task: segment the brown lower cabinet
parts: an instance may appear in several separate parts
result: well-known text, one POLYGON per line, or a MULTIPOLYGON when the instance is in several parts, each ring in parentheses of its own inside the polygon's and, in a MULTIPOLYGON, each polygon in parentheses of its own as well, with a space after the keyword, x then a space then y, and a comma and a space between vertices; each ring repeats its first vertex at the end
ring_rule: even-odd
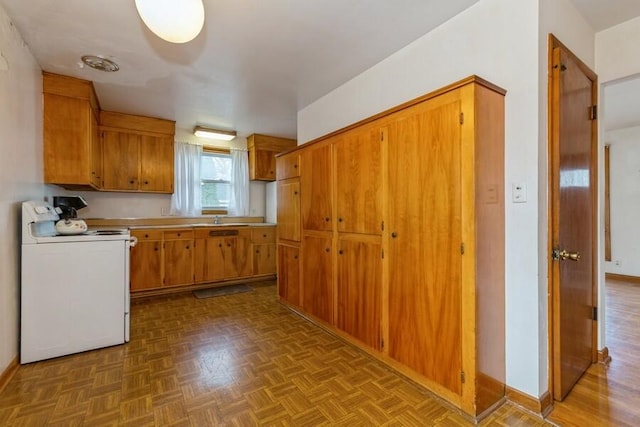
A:
POLYGON ((130 288, 131 292, 157 291, 166 288, 178 288, 186 286, 273 275, 276 273, 275 227, 262 226, 237 228, 225 227, 154 228, 133 230, 131 234, 138 239, 138 243, 131 251, 130 288))
POLYGON ((505 393, 504 254, 504 90, 474 75, 434 92, 300 146, 277 157, 279 203, 277 216, 286 220, 278 230, 279 291, 280 299, 323 327, 332 330, 477 419, 502 403, 505 393), (292 293, 299 295, 300 306, 292 296, 290 278, 299 278, 300 287, 292 293), (295 263, 290 258, 298 244, 300 249, 295 263), (300 227, 300 233, 290 233, 300 227))
POLYGON ((299 244, 285 244, 279 243, 277 252, 278 278, 278 289, 280 298, 295 306, 301 306, 300 279, 300 251, 299 244))

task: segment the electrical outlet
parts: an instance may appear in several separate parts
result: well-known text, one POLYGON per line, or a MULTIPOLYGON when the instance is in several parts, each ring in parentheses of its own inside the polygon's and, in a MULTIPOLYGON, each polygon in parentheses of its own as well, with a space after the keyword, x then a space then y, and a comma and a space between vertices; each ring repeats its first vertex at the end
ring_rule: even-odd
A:
POLYGON ((522 183, 512 183, 512 202, 515 203, 526 203, 527 199, 527 193, 526 184, 522 183))
POLYGON ((615 260, 615 263, 614 261, 615 266, 619 266, 617 267, 621 266, 621 261, 619 260, 615 260))
POLYGON ((168 209, 163 207, 162 209, 161 207, 161 216, 167 216, 168 214, 168 209))

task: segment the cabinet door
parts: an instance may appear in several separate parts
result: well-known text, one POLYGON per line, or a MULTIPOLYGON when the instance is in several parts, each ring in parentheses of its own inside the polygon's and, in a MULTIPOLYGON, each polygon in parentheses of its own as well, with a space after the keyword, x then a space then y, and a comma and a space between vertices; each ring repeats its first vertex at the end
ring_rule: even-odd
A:
POLYGON ((278 181, 277 188, 277 218, 278 238, 293 241, 300 241, 300 182, 296 179, 284 181, 278 181))
POLYGON ((249 150, 250 178, 252 180, 274 181, 276 178, 276 161, 275 156, 277 153, 273 151, 257 149, 255 147, 249 150))
POLYGON ((193 246, 194 240, 166 240, 164 243, 164 259, 165 269, 164 286, 173 286, 193 283, 194 279, 193 268, 193 246))
POLYGON ((339 232, 344 232, 381 235, 382 229, 382 150, 381 131, 375 123, 357 128, 347 132, 334 144, 336 179, 337 228, 339 232))
POLYGON ((278 290, 280 297, 297 306, 301 306, 300 295, 300 272, 299 247, 284 245, 278 245, 278 290))
POLYGON ((131 249, 130 262, 130 288, 132 292, 148 289, 158 288, 162 286, 162 272, 161 268, 162 254, 161 249, 162 241, 139 241, 137 245, 131 249))
POLYGON ((301 156, 301 173, 300 177, 301 191, 301 205, 302 227, 305 230, 332 231, 332 225, 331 178, 331 145, 327 144, 318 148, 312 147, 302 151, 301 156))
POLYGON ((90 128, 91 110, 89 102, 85 100, 52 94, 44 92, 43 119, 44 179, 46 183, 88 185, 90 181, 90 144, 91 132, 90 128))
POLYGON ((461 146, 460 103, 453 92, 423 103, 394 115, 389 127, 389 183, 390 199, 394 202, 389 204, 389 323, 389 355, 409 367, 457 394, 461 392, 461 172, 460 164, 461 146))
POLYGON ((303 247, 302 270, 301 274, 303 287, 303 307, 305 311, 331 324, 333 323, 333 311, 334 307, 333 298, 332 269, 332 238, 328 237, 314 236, 303 236, 303 247))
POLYGON ((103 170, 102 145, 96 112, 92 110, 91 113, 91 122, 90 126, 91 130, 91 149, 90 147, 91 155, 91 183, 95 188, 102 188, 102 172, 103 170))
POLYGON ((225 278, 246 277, 252 275, 252 268, 251 239, 250 230, 243 230, 236 236, 224 238, 225 253, 224 254, 225 278))
POLYGON ((103 138, 103 188, 106 190, 138 190, 139 163, 139 136, 123 132, 105 130, 102 132, 103 138))
POLYGON ((382 266, 382 249, 379 237, 366 236, 365 240, 356 240, 352 238, 339 238, 337 259, 338 269, 337 298, 338 310, 337 327, 376 350, 381 348, 381 288, 382 266))
POLYGON ((257 275, 276 274, 276 244, 253 244, 253 274, 257 275))
POLYGON ((140 178, 139 187, 140 191, 152 192, 173 193, 174 175, 174 150, 172 138, 149 136, 144 135, 140 137, 140 178))
POLYGON ((225 276, 224 259, 224 239, 221 237, 210 237, 206 238, 196 239, 194 251, 194 278, 196 282, 201 283, 214 282, 224 280, 225 276))

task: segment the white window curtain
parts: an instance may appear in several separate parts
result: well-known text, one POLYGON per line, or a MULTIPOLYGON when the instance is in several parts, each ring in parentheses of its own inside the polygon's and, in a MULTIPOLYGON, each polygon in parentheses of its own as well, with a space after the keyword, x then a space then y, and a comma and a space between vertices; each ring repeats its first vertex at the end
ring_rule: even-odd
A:
POLYGON ((248 154, 247 150, 241 149, 235 149, 230 149, 232 166, 231 169, 231 193, 228 211, 228 215, 233 216, 249 216, 249 182, 248 159, 248 154))
POLYGON ((174 143, 175 165, 174 191, 171 202, 171 215, 188 216, 200 216, 202 212, 201 187, 201 172, 200 170, 202 150, 202 146, 180 142, 174 143))

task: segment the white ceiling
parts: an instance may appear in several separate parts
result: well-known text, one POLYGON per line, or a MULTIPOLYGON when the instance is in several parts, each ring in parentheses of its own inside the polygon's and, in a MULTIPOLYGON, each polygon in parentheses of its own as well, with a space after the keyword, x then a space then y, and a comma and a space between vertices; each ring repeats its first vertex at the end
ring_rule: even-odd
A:
MULTIPOLYGON (((0 0, 44 70, 94 81, 102 109, 159 117, 176 120, 178 129, 189 133, 196 124, 225 129, 236 129, 241 136, 258 133, 288 137, 296 137, 297 111, 352 78, 472 5, 479 0, 208 0, 204 0, 206 20, 203 32, 191 43, 176 45, 160 40, 147 29, 138 17, 133 0, 0 0), (94 54, 115 60, 121 66, 117 73, 106 73, 79 66, 81 55, 94 54)), ((596 29, 601 29, 640 15, 640 0, 572 0, 596 29)))

